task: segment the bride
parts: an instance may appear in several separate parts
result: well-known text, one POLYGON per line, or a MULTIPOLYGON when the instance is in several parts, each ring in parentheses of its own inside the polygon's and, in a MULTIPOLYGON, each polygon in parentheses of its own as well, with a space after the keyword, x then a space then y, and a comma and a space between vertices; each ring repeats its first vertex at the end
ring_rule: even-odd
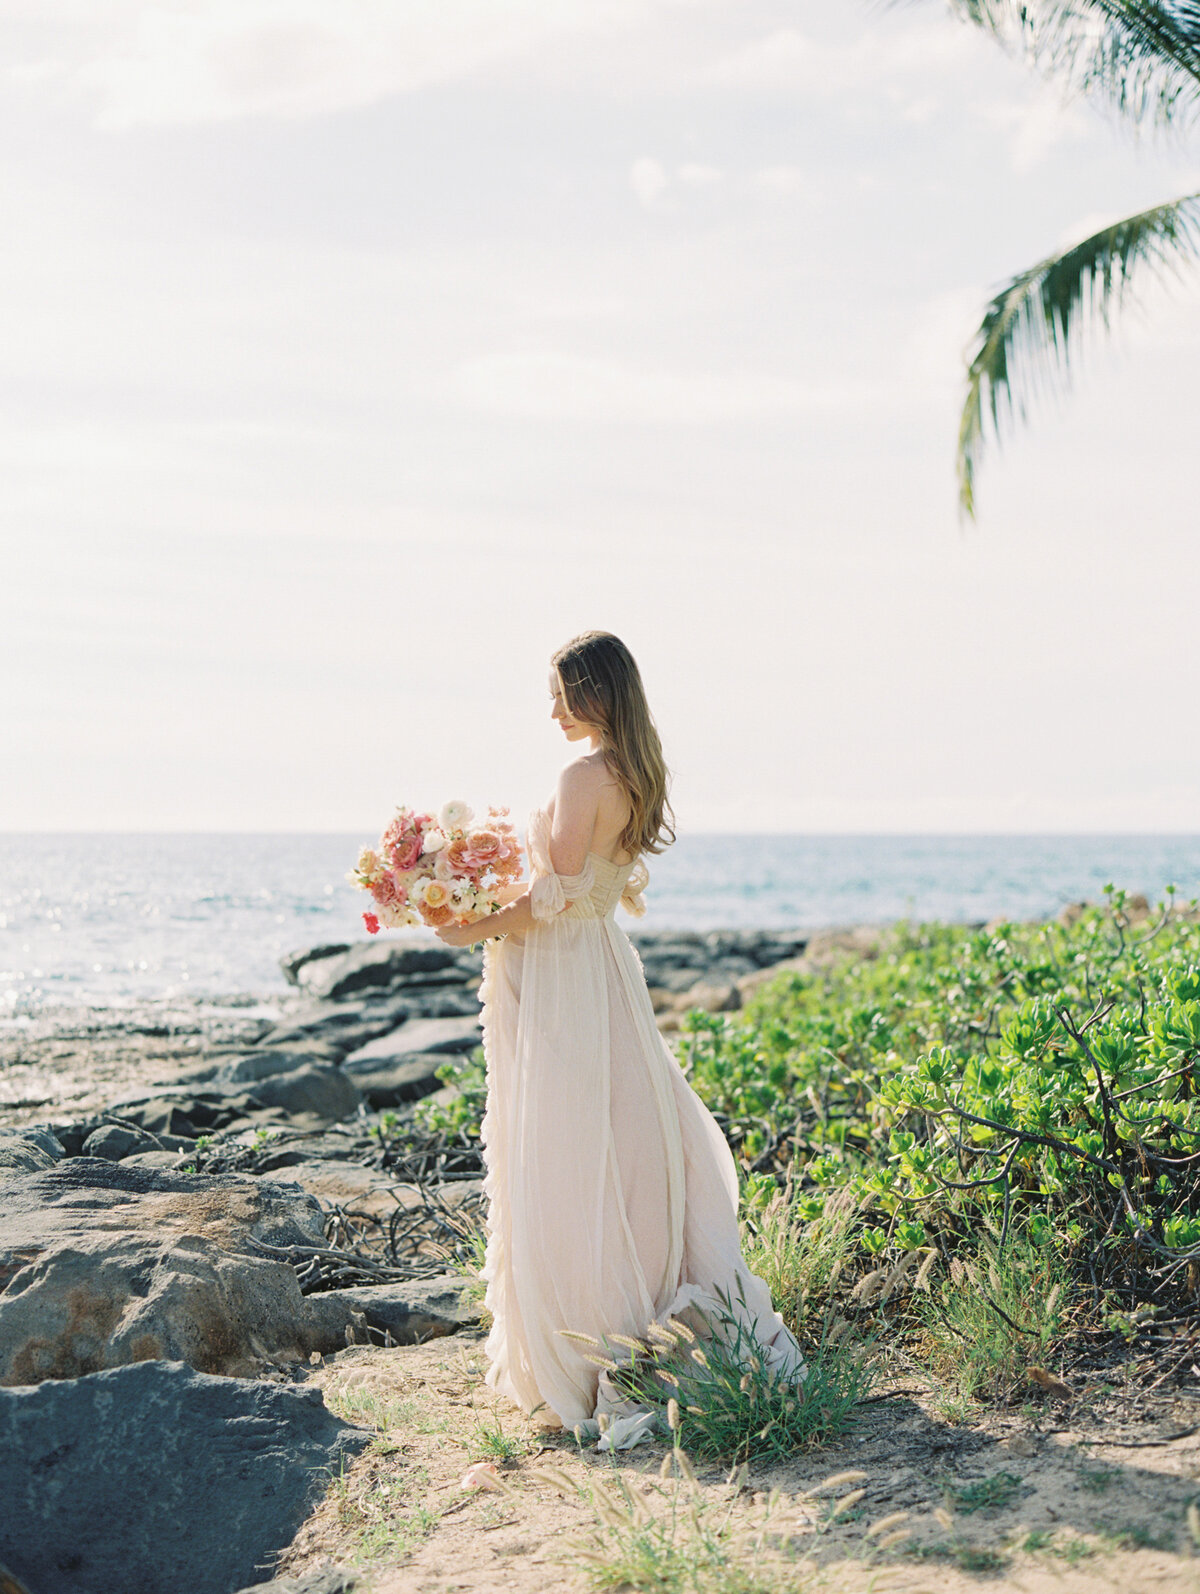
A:
POLYGON ((486 1344, 488 1384, 546 1423, 609 1429, 604 1445, 624 1446, 650 1431, 654 1415, 627 1402, 570 1333, 641 1338, 650 1323, 679 1315, 709 1333, 718 1290, 753 1330, 771 1366, 798 1378, 804 1370, 799 1347, 772 1306, 768 1289, 743 1263, 737 1223, 738 1184, 733 1157, 716 1122, 692 1089, 657 1028, 640 960, 613 916, 618 903, 639 915, 647 874, 641 855, 659 852, 673 840, 665 763, 636 662, 620 639, 593 630, 570 641, 554 655, 550 677, 551 713, 569 742, 589 747, 563 769, 549 805, 532 813, 527 833, 532 879, 509 888, 509 905, 475 923, 439 929, 442 940, 459 947, 487 938, 481 996, 488 1104, 482 1126, 487 1196, 486 1304, 494 1320, 486 1344))

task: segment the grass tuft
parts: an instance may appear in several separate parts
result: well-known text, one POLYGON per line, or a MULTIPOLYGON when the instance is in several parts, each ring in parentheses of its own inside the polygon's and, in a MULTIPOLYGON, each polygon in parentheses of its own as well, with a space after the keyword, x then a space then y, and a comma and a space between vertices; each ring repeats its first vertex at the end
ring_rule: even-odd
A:
POLYGON ((712 1318, 713 1334, 702 1347, 667 1343, 653 1335, 643 1355, 624 1360, 614 1377, 631 1399, 667 1410, 669 1402, 676 1408, 678 1444, 697 1457, 727 1461, 772 1461, 841 1432, 852 1422, 854 1406, 867 1395, 873 1380, 867 1345, 850 1342, 842 1324, 825 1334, 809 1355, 807 1370, 799 1384, 768 1370, 768 1353, 741 1315, 727 1302, 712 1318))
POLYGON ((621 1473, 595 1484, 577 1485, 553 1468, 533 1476, 562 1491, 575 1492, 591 1509, 596 1525, 566 1550, 561 1558, 597 1590, 625 1590, 633 1594, 798 1594, 810 1587, 816 1572, 811 1564, 792 1555, 775 1528, 780 1497, 774 1493, 749 1519, 733 1520, 744 1474, 730 1480, 723 1497, 703 1495, 685 1453, 677 1447, 666 1456, 660 1481, 631 1480, 621 1473))
POLYGON ((1006 1472, 1001 1472, 972 1483, 959 1486, 946 1481, 943 1487, 948 1505, 962 1514, 970 1514, 978 1510, 1004 1507, 1012 1503, 1021 1490, 1022 1481, 1019 1476, 1006 1472))
POLYGON ((918 1297, 914 1309, 924 1329, 921 1359, 944 1388, 962 1401, 995 1399, 1009 1386, 1021 1380, 1030 1365, 1041 1361, 1063 1326, 1068 1306, 1064 1263, 1053 1245, 1036 1243, 1025 1234, 1013 1234, 1002 1250, 994 1236, 984 1236, 973 1258, 957 1256, 951 1260, 950 1277, 940 1287, 918 1297))

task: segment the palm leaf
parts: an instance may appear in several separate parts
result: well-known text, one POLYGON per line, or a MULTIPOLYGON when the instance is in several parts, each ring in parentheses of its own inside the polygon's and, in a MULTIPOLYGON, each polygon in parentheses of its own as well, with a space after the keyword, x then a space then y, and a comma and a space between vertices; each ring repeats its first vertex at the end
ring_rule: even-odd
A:
POLYGON ((961 511, 973 518, 975 474, 988 427, 998 440, 1014 414, 1025 419, 1025 385, 1066 380, 1071 352, 1083 324, 1098 321, 1107 328, 1112 310, 1122 303, 1134 271, 1146 266, 1165 270, 1200 253, 1200 192, 1125 218, 1066 250, 1047 257, 1009 282, 990 302, 971 349, 967 393, 961 417, 958 446, 958 473, 961 511))
POLYGON ((1200 104, 1200 0, 999 0, 949 0, 953 11, 1029 57, 1041 70, 1084 92, 1100 94, 1112 101, 1121 113, 1137 120, 1149 117, 1165 122, 1178 112, 1190 112, 1200 104))

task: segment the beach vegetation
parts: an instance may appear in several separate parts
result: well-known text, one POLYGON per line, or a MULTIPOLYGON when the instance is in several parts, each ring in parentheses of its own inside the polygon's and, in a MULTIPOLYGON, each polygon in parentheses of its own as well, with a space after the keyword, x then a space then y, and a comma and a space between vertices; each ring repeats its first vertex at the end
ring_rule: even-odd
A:
MULTIPOLYGON (((741 1012, 687 1014, 676 1045, 680 1065, 727 1135, 742 1179, 743 1238, 749 1267, 766 1281, 785 1320, 807 1348, 820 1347, 840 1318, 848 1345, 877 1337, 929 1382, 945 1411, 968 1413, 981 1401, 1071 1398, 1060 1372, 1063 1349, 1084 1326, 1137 1336, 1156 1315, 1190 1309, 1200 1272, 1200 1104, 1195 1075, 1200 1046, 1200 909, 1168 891, 1156 908, 1109 886, 1099 904, 1072 907, 1053 922, 978 926, 901 923, 881 933, 875 948, 789 970, 759 987, 741 1012)), ((801 1402, 783 1423, 770 1397, 756 1426, 712 1393, 680 1404, 701 1406, 686 1441, 699 1454, 729 1452, 734 1432, 796 1437, 820 1432, 801 1402)), ((482 1054, 448 1063, 443 1074, 460 1092, 423 1105, 425 1127, 457 1145, 477 1144, 486 1091, 482 1054)), ((835 1388, 849 1391, 856 1378, 833 1356, 835 1388)), ((816 1409, 841 1410, 837 1394, 816 1409)))

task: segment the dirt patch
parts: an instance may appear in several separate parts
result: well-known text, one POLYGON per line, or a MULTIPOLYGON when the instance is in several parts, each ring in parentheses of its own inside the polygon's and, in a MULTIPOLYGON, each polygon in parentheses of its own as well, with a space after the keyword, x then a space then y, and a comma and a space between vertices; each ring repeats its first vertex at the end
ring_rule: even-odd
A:
MULTIPOLYGON (((842 1440, 752 1472, 731 1506, 734 1525, 761 1520, 771 1490, 779 1491, 770 1519, 799 1563, 793 1587, 953 1594, 980 1588, 1029 1594, 1094 1594, 1114 1590, 1200 1594, 1200 1561, 1188 1527, 1188 1507, 1200 1494, 1200 1402, 1172 1396, 1123 1425, 1119 1414, 1073 1410, 1069 1421, 1053 1403, 960 1426, 942 1419, 923 1393, 898 1392, 860 1408, 860 1421, 842 1440), (867 1529, 901 1511, 909 1538, 880 1551, 867 1529), (845 1470, 867 1474, 810 1497, 822 1480, 845 1470), (830 1522, 830 1500, 854 1488, 865 1492, 830 1522)), ((599 1524, 587 1500, 535 1479, 538 1470, 552 1464, 585 1489, 619 1477, 653 1503, 666 1441, 644 1445, 615 1458, 577 1447, 570 1436, 547 1435, 485 1387, 482 1340, 462 1335, 423 1346, 386 1350, 357 1346, 328 1359, 310 1374, 336 1410, 378 1429, 378 1441, 340 1477, 284 1559, 288 1573, 347 1562, 361 1566, 372 1594, 460 1594, 586 1588, 572 1544, 599 1524), (506 1450, 496 1464, 512 1494, 461 1488, 469 1465, 506 1450)), ((698 1466, 697 1499, 715 1505, 730 1495, 723 1468, 698 1466)))

